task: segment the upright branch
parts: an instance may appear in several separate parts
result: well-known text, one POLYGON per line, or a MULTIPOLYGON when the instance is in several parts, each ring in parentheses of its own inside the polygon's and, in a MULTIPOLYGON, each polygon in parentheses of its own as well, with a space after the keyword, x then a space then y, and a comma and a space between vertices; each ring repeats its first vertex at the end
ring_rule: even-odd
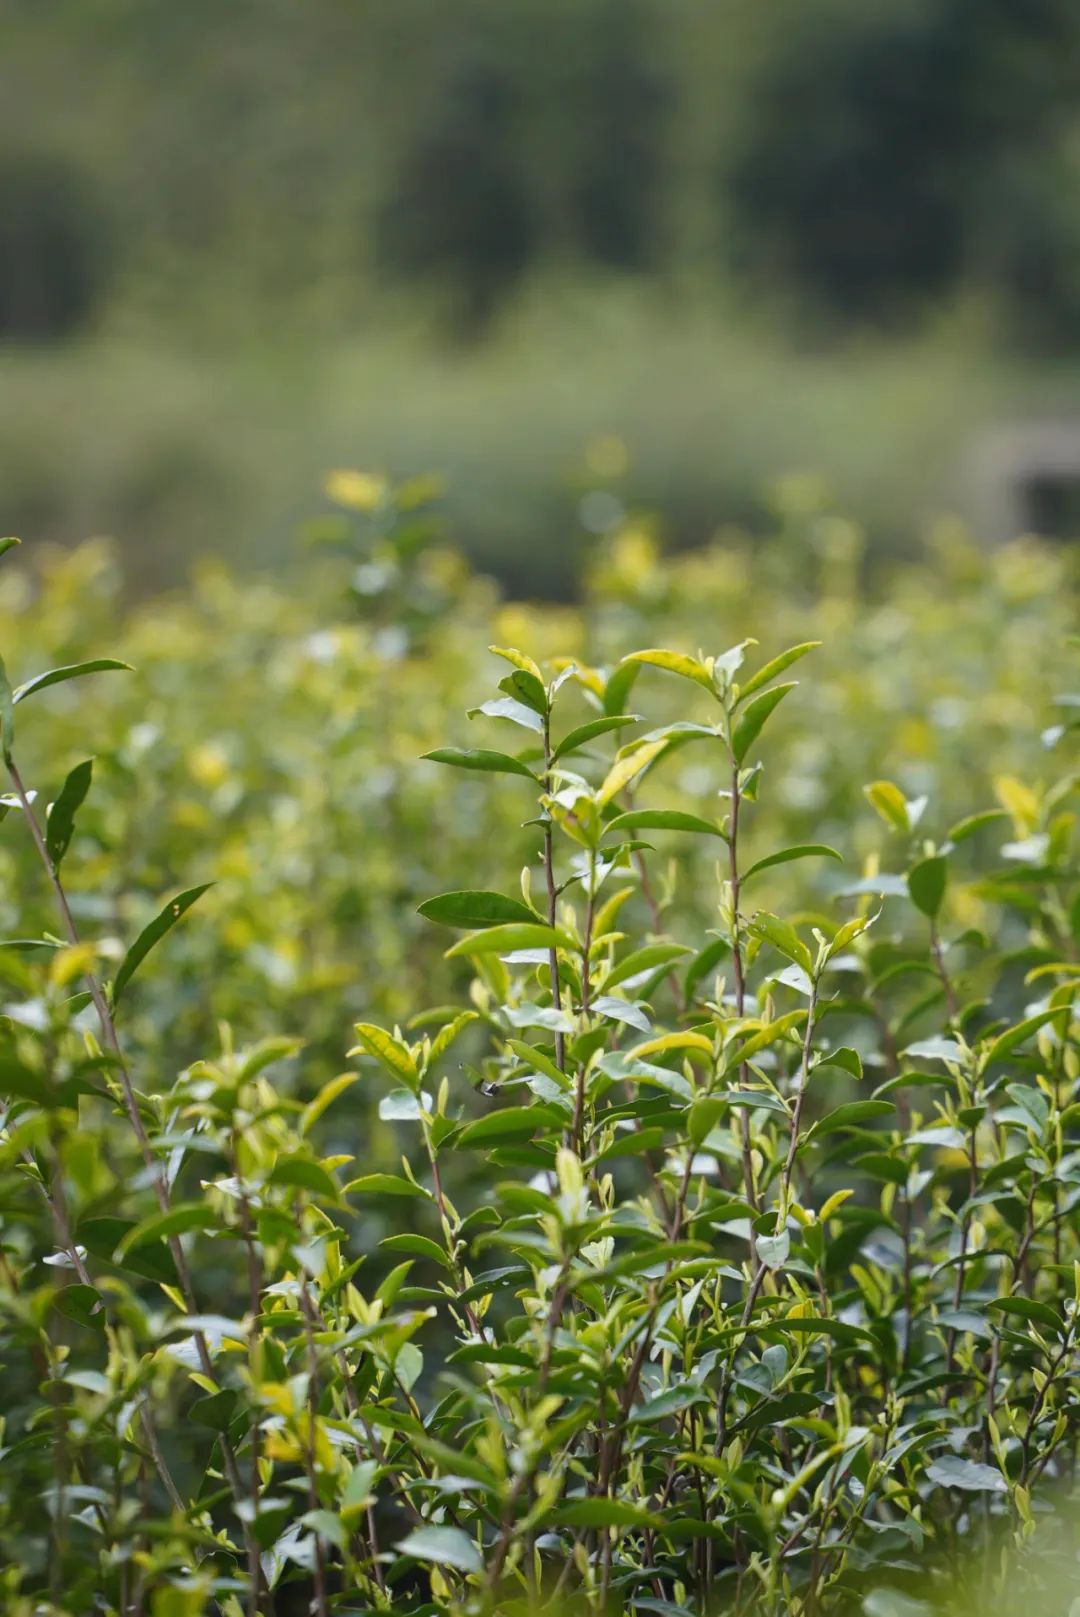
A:
MULTIPOLYGON (((544 807, 543 856, 546 891, 546 911, 548 925, 554 929, 557 919, 557 887, 555 867, 553 824, 550 808, 544 807)), ((543 787, 545 797, 550 797, 552 789, 552 760, 550 700, 543 717, 544 774, 543 787)), ((562 1004, 557 951, 553 945, 549 951, 552 1004, 555 1010, 561 1012, 562 1004)), ((566 1066, 565 1035, 561 1029, 557 1029, 554 1037, 556 1065, 564 1072, 566 1066)))

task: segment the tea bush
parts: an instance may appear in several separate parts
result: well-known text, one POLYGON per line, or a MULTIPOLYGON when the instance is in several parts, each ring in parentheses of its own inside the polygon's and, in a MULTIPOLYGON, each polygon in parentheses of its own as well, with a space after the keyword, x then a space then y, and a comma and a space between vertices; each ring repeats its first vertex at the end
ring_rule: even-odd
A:
POLYGON ((344 513, 314 534, 340 552, 293 592, 203 569, 187 597, 122 611, 107 549, 94 545, 33 575, 4 555, 3 743, 0 1077, 0 1321, 5 1367, 2 1515, 5 1609, 20 1613, 510 1612, 563 1604, 567 1610, 920 1613, 944 1609, 957 1579, 991 1609, 1022 1596, 1065 1611, 1075 1569, 1078 1109, 1075 992, 1080 934, 1068 679, 1074 594, 1070 556, 1027 543, 990 556, 946 530, 928 561, 864 590, 854 530, 792 489, 777 539, 753 550, 735 536, 665 565, 644 523, 628 519, 597 548, 579 611, 505 606, 439 542, 425 487, 396 490, 352 472, 330 482, 344 513), (496 688, 483 700, 491 638, 502 646, 496 688))

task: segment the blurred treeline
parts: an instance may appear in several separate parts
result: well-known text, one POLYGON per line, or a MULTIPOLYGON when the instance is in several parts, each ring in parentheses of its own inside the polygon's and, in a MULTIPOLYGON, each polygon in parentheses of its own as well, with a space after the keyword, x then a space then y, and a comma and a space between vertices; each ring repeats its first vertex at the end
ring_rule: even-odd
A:
MULTIPOLYGON (((313 423, 310 444, 295 444, 295 484, 276 490, 277 505, 309 485, 317 462, 372 453, 408 466, 444 463, 456 487, 474 486, 477 465, 451 440, 466 417, 477 463, 502 454, 508 382, 414 375, 414 350, 386 349, 387 332, 420 332, 423 350, 465 358, 518 341, 507 361, 533 411, 517 424, 533 447, 550 441, 544 483, 563 452, 567 369, 575 357, 594 374, 595 395, 572 425, 648 436, 664 413, 641 415, 640 393, 662 395, 679 422, 644 494, 672 509, 681 484, 697 520, 707 508, 747 517, 748 487, 793 460, 815 465, 822 446, 798 413, 800 390, 832 410, 829 439, 866 424, 866 461, 840 465, 841 495, 868 515, 897 510, 874 434, 897 439, 897 484, 933 470, 915 426, 943 382, 916 349, 950 312, 976 310, 979 350, 1015 364, 1080 352, 1080 6, 1074 0, 2 0, 4 48, 0 54, 0 471, 15 507, 9 519, 74 539, 81 523, 155 529, 162 545, 204 545, 214 500, 224 524, 266 534, 251 463, 275 458, 293 405, 313 423), (851 341, 893 344, 926 380, 924 394, 888 368, 828 405, 829 376, 763 378, 760 334, 743 351, 724 350, 725 334, 765 331, 792 351, 830 354, 851 341), (222 345, 383 345, 347 376, 219 370, 209 397, 179 362, 142 361, 171 343, 185 358, 202 342, 215 362, 222 345), (743 412, 689 450, 695 422, 716 405, 712 378, 722 372, 742 401, 743 412), (10 356, 105 341, 91 375, 10 356), (85 440, 86 420, 128 446, 124 462, 85 440), (664 374, 625 372, 622 350, 636 349, 664 374), (728 468, 719 481, 707 464, 722 439, 728 468), (551 309, 573 308, 569 328, 549 330, 551 309), (245 441, 261 395, 262 431, 245 441), (562 369, 543 370, 562 341, 562 369), (344 400, 369 398, 352 419, 344 400)), ((489 486, 465 523, 482 555, 501 542, 491 512, 519 487, 518 470, 489 486)), ((940 405, 951 421, 967 420, 985 401, 969 364, 963 407, 940 405)), ((930 443, 942 442, 940 421, 926 423, 930 443)))
POLYGON ((967 281, 998 296, 1023 339, 1080 342, 1080 7, 1063 0, 777 0, 514 0, 458 0, 438 7, 427 0, 186 0, 54 0, 48 5, 7 0, 0 101, 6 131, 0 181, 0 329, 9 338, 64 334, 116 289, 182 302, 222 280, 250 299, 326 298, 341 318, 354 318, 378 291, 416 281, 442 293, 452 329, 474 336, 527 272, 550 266, 726 278, 805 313, 893 323, 967 281))

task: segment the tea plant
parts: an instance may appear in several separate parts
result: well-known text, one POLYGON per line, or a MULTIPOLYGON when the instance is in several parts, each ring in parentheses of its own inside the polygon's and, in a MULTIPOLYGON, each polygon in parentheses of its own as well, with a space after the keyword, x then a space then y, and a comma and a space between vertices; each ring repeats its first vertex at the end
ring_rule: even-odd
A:
MULTIPOLYGON (((206 888, 186 887, 119 953, 81 933, 67 881, 93 779, 88 764, 21 766, 25 735, 53 686, 127 679, 119 659, 89 659, 0 689, 8 830, 20 830, 56 918, 7 941, 0 1045, 1 1328, 4 1342, 3 1589, 12 1612, 495 1613, 555 1604, 586 1611, 820 1613, 960 1573, 993 1605, 1069 1575, 1076 1438, 1078 1099, 1074 777, 998 783, 1004 804, 949 824, 885 779, 866 789, 881 830, 873 856, 839 875, 832 901, 778 915, 755 905, 807 862, 843 865, 842 852, 816 840, 745 853, 768 784, 761 751, 804 698, 786 673, 816 648, 804 641, 746 673, 750 641, 714 658, 647 649, 600 668, 501 649, 502 679, 473 722, 509 728, 518 745, 435 746, 423 768, 488 783, 503 805, 484 825, 525 820, 531 855, 516 893, 471 885, 472 861, 420 907, 426 925, 463 933, 446 951, 463 1002, 414 1012, 405 1028, 359 1021, 353 1067, 296 1094, 305 1059, 288 1029, 187 1065, 126 1030, 148 968, 199 923, 182 919, 206 888), (719 793, 715 815, 654 804, 689 747, 719 793), (370 1160, 367 1132, 334 1122, 365 1088, 402 1148, 399 1166, 370 1160), (682 680, 681 715, 647 729, 628 704, 662 673, 682 680), (685 839, 711 852, 691 865, 698 890, 680 905, 656 853, 685 839), (980 931, 956 919, 974 889, 990 924, 980 931)), ((1046 733, 1048 760, 1070 745, 1062 724, 1046 733)))

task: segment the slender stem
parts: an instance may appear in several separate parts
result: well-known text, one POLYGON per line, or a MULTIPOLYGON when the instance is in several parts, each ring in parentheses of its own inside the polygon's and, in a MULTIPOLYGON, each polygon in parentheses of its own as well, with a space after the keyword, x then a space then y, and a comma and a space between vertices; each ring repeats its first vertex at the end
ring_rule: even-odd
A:
MULTIPOLYGON (((741 940, 741 916, 740 909, 741 879, 738 857, 738 844, 741 798, 738 764, 731 753, 731 806, 728 840, 732 922, 731 943, 736 1012, 740 1018, 745 1014, 745 979, 741 940)), ((742 1168, 745 1194, 748 1204, 757 1211, 761 1210, 754 1169, 750 1115, 749 1108, 742 1108, 740 1123, 742 1168)), ((739 1070, 739 1081, 744 1087, 748 1079, 744 1063, 739 1070)), ((751 1257, 756 1261, 756 1240, 751 1232, 751 1257)))
MULTIPOLYGON (((973 1213, 969 1207, 962 1222, 960 1251, 952 1307, 959 1310, 962 1302, 968 1253, 968 1243, 973 1213)), ((976 1195, 978 1188, 976 1125, 972 1125, 969 1137, 969 1200, 976 1195)), ((957 1329, 951 1328, 948 1334, 946 1350, 946 1368, 949 1375, 954 1371, 957 1329)), ((943 1389, 943 1397, 947 1391, 947 1387, 943 1389)))
MULTIPOLYGON (((251 1317, 249 1333, 249 1360, 252 1377, 256 1376, 256 1355, 259 1337, 258 1317, 261 1310, 262 1268, 254 1237, 254 1224, 251 1206, 244 1184, 239 1163, 237 1141, 233 1138, 232 1164, 239 1190, 240 1223, 246 1256, 248 1287, 248 1306, 251 1317)), ((259 1410, 256 1404, 252 1414, 248 1482, 250 1507, 253 1521, 257 1518, 260 1493, 261 1424, 259 1410)), ((247 1544, 249 1582, 248 1601, 249 1617, 259 1617, 259 1605, 264 1583, 257 1543, 252 1541, 247 1544)))
POLYGON ((932 920, 930 924, 930 947, 935 969, 942 985, 948 1017, 951 1024, 955 1025, 958 1019, 959 1009, 953 984, 945 963, 944 952, 936 922, 932 920))
MULTIPOLYGON (((596 866, 595 850, 589 849, 588 884, 583 942, 581 977, 581 1006, 582 1016, 587 1026, 591 1008, 591 969, 590 960, 595 912, 595 888, 596 866)), ((579 1065, 576 1079, 573 1118, 571 1129, 571 1147, 577 1155, 581 1155, 586 1095, 586 1065, 583 1060, 579 1065)))
MULTIPOLYGON (((554 857, 553 826, 549 810, 545 810, 543 852, 547 897, 547 918, 549 926, 554 927, 557 919, 557 893, 554 857)), ((545 712, 543 734, 544 760, 543 790, 546 796, 551 794, 551 755, 550 716, 545 712)), ((549 965, 553 1008, 558 1012, 562 1009, 557 950, 553 945, 549 952, 549 965)), ((556 1065, 565 1072, 565 1034, 560 1030, 556 1030, 554 1040, 556 1065)))
POLYGON ((1031 1449, 1037 1424, 1042 1414, 1046 1399, 1053 1386, 1059 1371, 1073 1349, 1073 1330, 1070 1325, 1061 1348, 1052 1362, 1042 1386, 1037 1391, 1022 1441, 1022 1464, 1021 1481, 1026 1486, 1030 1477, 1038 1475, 1050 1458, 1051 1450, 1046 1448, 1033 1467, 1031 1449))
MULTIPOLYGON (((308 1373, 308 1402, 307 1407, 308 1429, 304 1457, 309 1508, 313 1513, 320 1508, 315 1453, 319 1395, 318 1359, 314 1335, 314 1312, 306 1281, 301 1279, 300 1286, 301 1309, 304 1317, 304 1332, 308 1373)), ((315 1554, 313 1571, 314 1581, 314 1610, 318 1617, 329 1617, 329 1608, 327 1596, 325 1542, 322 1534, 315 1530, 314 1535, 315 1554)))
POLYGON ((818 988, 815 980, 812 987, 802 1048, 797 1093, 791 1119, 788 1149, 781 1177, 782 1200, 781 1209, 783 1217, 787 1215, 791 1180, 799 1144, 802 1115, 806 1094, 809 1086, 810 1064, 815 1027, 818 988))

